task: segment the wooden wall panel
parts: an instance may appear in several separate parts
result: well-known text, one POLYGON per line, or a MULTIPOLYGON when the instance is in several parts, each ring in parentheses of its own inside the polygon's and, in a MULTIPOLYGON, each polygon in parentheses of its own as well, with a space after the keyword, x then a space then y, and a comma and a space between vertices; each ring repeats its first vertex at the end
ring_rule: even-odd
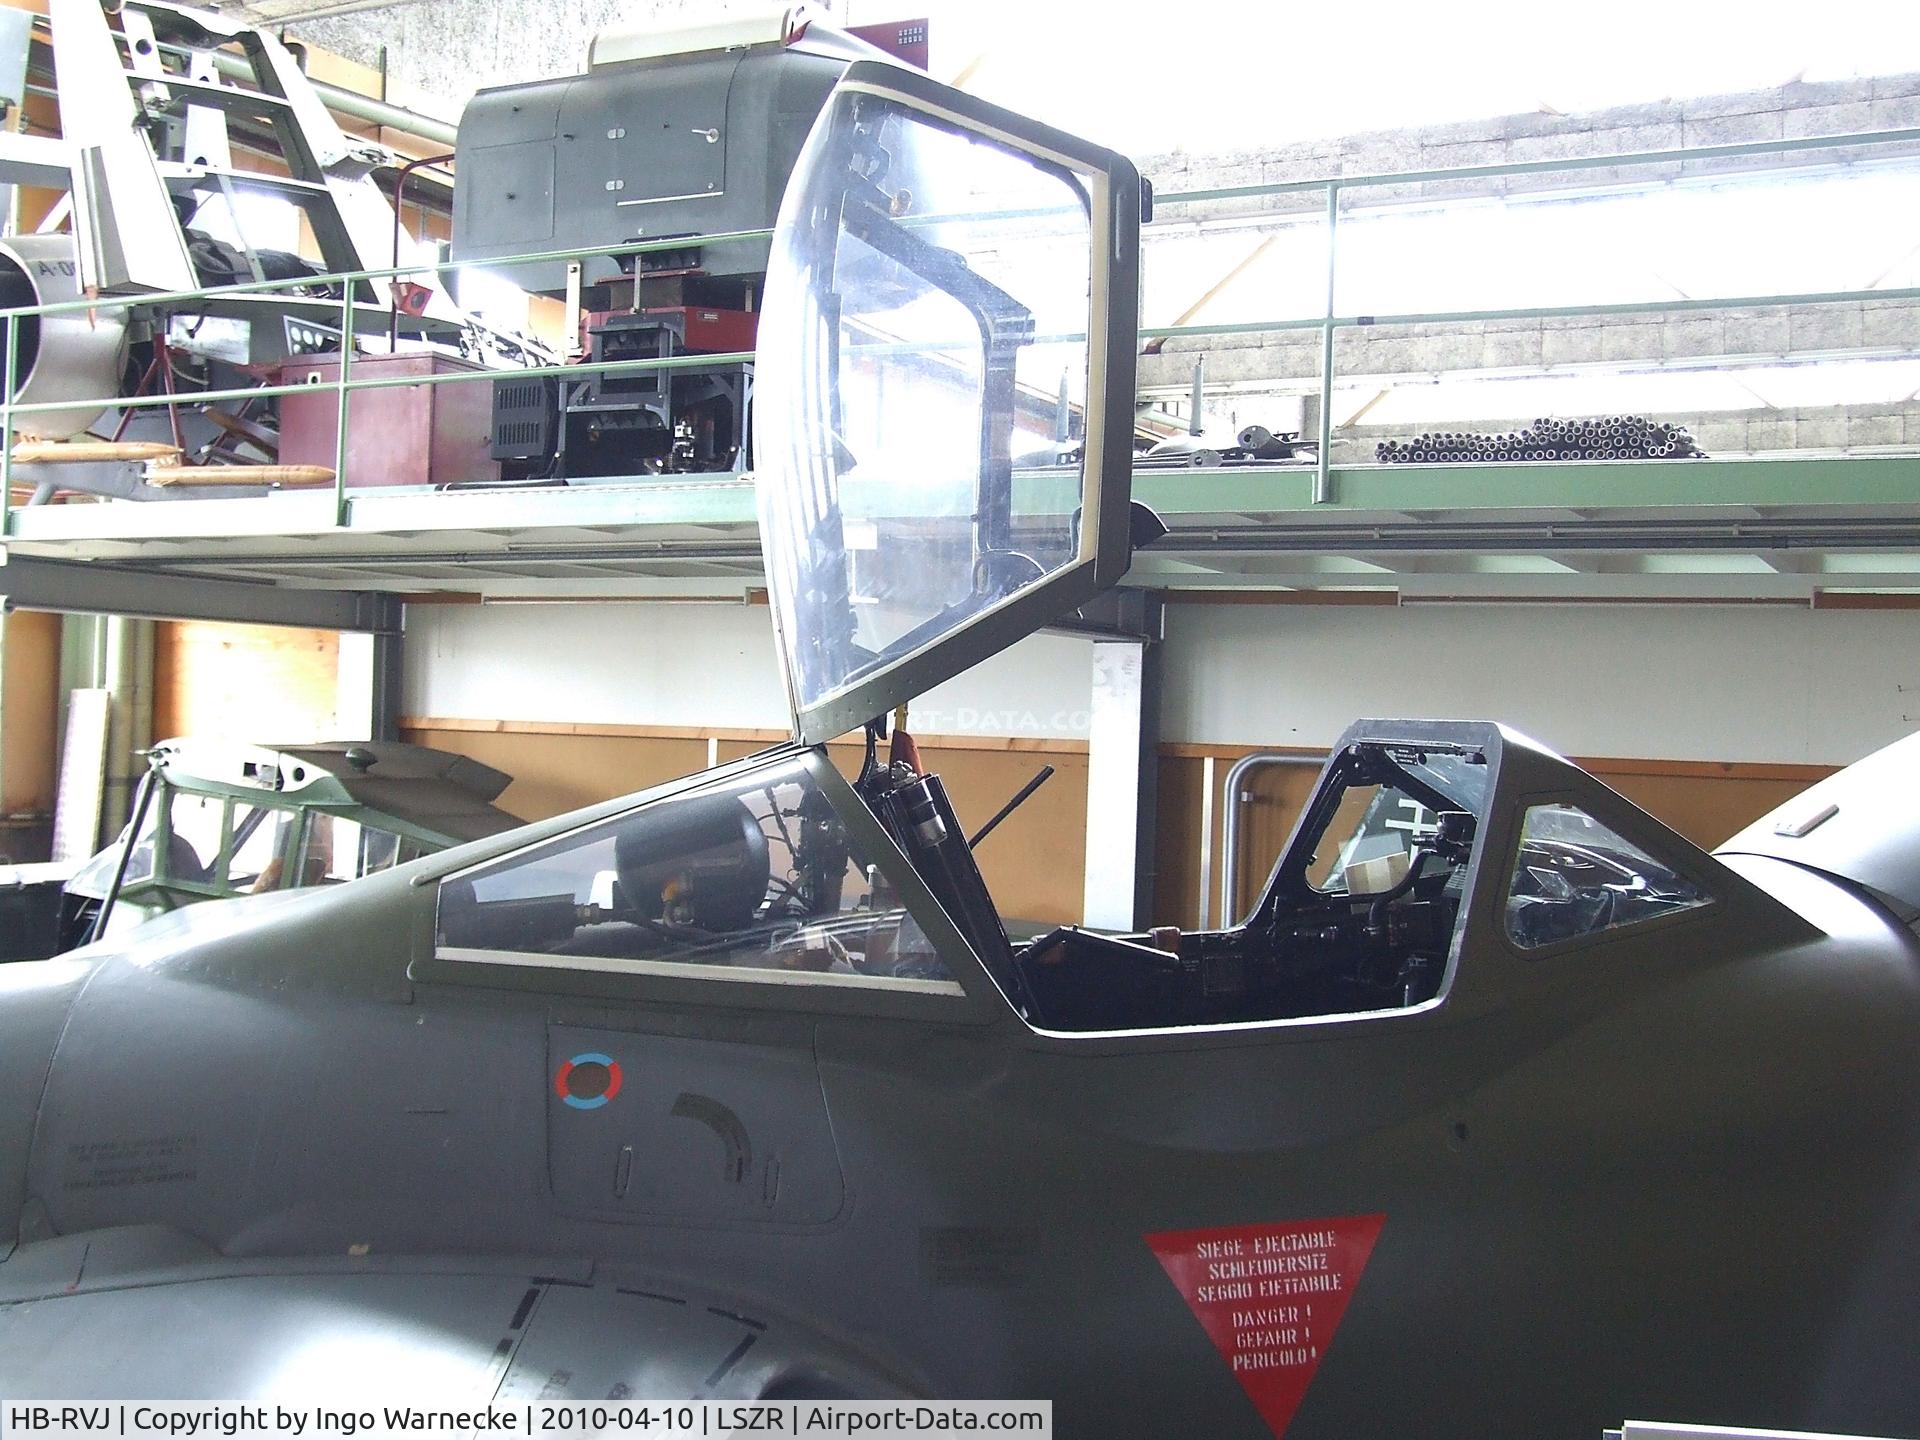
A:
POLYGON ((1045 764, 1054 764, 1057 773, 982 844, 976 858, 1000 912, 1011 922, 1078 923, 1084 912, 1088 762, 1085 753, 1005 751, 945 747, 936 742, 921 745, 925 767, 941 775, 962 825, 972 832, 980 826, 1045 764))
MULTIPOLYGON (((1718 763, 1605 757, 1578 761, 1600 780, 1695 843, 1711 850, 1748 824, 1834 770, 1822 765, 1718 763)), ((1216 790, 1212 848, 1215 897, 1218 893, 1227 770, 1244 749, 1171 745, 1163 748, 1160 773, 1159 877, 1155 892, 1155 923, 1192 926, 1197 920, 1200 852, 1201 777, 1206 756, 1213 755, 1216 790)), ((1256 770, 1249 779, 1252 799, 1242 820, 1239 894, 1233 911, 1236 918, 1253 902, 1284 845, 1319 773, 1316 765, 1256 770)), ((1211 924, 1222 923, 1216 903, 1211 924)))
MULTIPOLYGON (((32 234, 66 192, 62 189, 22 185, 17 192, 19 233, 32 234)), ((59 110, 57 101, 53 96, 29 94, 22 105, 27 129, 32 133, 40 135, 57 135, 59 131, 59 110)), ((39 57, 51 58, 50 45, 39 48, 39 57)))
MULTIPOLYGON (((1322 757, 1315 756, 1310 764, 1289 764, 1258 769, 1248 776, 1244 786, 1252 798, 1243 811, 1241 823, 1238 894, 1233 897, 1230 919, 1238 920, 1256 900, 1318 778, 1322 757)), ((1226 796, 1218 802, 1224 810, 1226 796)))
MULTIPOLYGON (((933 738, 922 741, 923 762, 942 776, 963 825, 976 829, 1043 765, 1052 763, 1057 771, 1042 791, 999 827, 979 852, 982 870, 1004 914, 1013 919, 1051 924, 1076 922, 1082 915, 1088 763, 1083 743, 1054 748, 1042 742, 933 738)), ((522 818, 539 819, 649 787, 707 766, 709 737, 685 732, 665 733, 634 727, 453 720, 418 717, 402 721, 403 739, 468 755, 516 776, 499 803, 522 818)), ((728 761, 776 742, 777 734, 729 732, 714 737, 717 760, 728 761)), ((831 752, 844 774, 856 773, 862 756, 859 745, 835 744, 831 752)))
POLYGON ((1598 779, 1703 848, 1711 850, 1756 819, 1832 772, 1834 767, 1811 765, 1749 765, 1677 764, 1643 760, 1597 759, 1584 762, 1598 779))
MULTIPOLYGON (((1081 917, 1086 855, 1087 759, 1083 743, 924 736, 923 761, 944 778, 963 825, 976 829, 1044 763, 1056 766, 1055 777, 982 846, 980 866, 1001 910, 1011 920, 1071 924, 1081 917)), ((781 739, 775 732, 716 732, 713 736, 658 727, 573 725, 419 718, 402 722, 405 739, 476 757, 517 777, 501 803, 518 816, 538 819, 648 787, 700 769, 713 757, 725 763, 781 739)), ((1708 848, 1829 771, 1821 766, 1760 766, 1608 759, 1586 762, 1602 779, 1675 828, 1708 848)), ((1161 755, 1154 922, 1192 927, 1197 921, 1202 777, 1209 754, 1214 760, 1214 875, 1218 881, 1226 774, 1241 749, 1171 745, 1161 755)), ((1241 832, 1240 892, 1232 909, 1236 919, 1258 894, 1318 776, 1318 756, 1300 752, 1311 763, 1264 768, 1251 773, 1241 832)), ((836 743, 830 751, 844 774, 856 772, 862 755, 857 743, 836 743)))
POLYGON ((0 623, 0 711, 5 721, 0 733, 0 775, 4 780, 4 793, 0 795, 0 814, 51 814, 54 804, 58 770, 57 733, 59 702, 60 615, 20 610, 6 615, 0 623))
MULTIPOLYGON (((984 842, 976 858, 997 905, 1010 922, 1079 923, 1084 913, 1088 763, 1084 743, 1018 739, 934 736, 918 738, 923 766, 941 777, 961 824, 972 834, 1045 765, 1052 765, 1056 773, 984 842)), ((863 745, 853 740, 833 743, 829 750, 841 772, 851 780, 862 765, 863 745)), ((764 743, 724 742, 718 747, 721 761, 749 753, 764 743)))
MULTIPOLYGON (((1200 832, 1207 755, 1198 747, 1164 746, 1160 766, 1159 864, 1153 923, 1193 926, 1198 920, 1201 863, 1200 832)), ((1302 753, 1303 763, 1264 767, 1251 772, 1242 786, 1251 797, 1242 814, 1239 841, 1241 860, 1237 894, 1226 908, 1234 920, 1253 904, 1317 778, 1322 757, 1302 753)), ((1210 925, 1224 924, 1219 889, 1223 869, 1227 774, 1239 753, 1227 752, 1212 756, 1214 801, 1209 852, 1212 856, 1210 925)))
MULTIPOLYGON (((1156 870, 1151 919, 1156 924, 1172 924, 1191 929, 1197 922, 1202 845, 1201 830, 1204 758, 1173 754, 1161 756, 1158 777, 1156 850, 1156 870)), ((1220 820, 1216 803, 1210 852, 1217 857, 1220 820)), ((1215 782, 1224 776, 1224 766, 1215 762, 1215 782)))
POLYGON ((538 820, 660 784, 706 766, 708 746, 698 738, 639 737, 617 734, 570 732, 558 727, 528 733, 526 728, 495 727, 486 722, 465 722, 473 728, 449 728, 449 722, 402 722, 402 740, 465 755, 515 776, 496 804, 525 820, 538 820))
POLYGON ((155 626, 152 734, 156 740, 186 735, 268 744, 333 738, 338 692, 338 635, 330 631, 169 621, 155 626))

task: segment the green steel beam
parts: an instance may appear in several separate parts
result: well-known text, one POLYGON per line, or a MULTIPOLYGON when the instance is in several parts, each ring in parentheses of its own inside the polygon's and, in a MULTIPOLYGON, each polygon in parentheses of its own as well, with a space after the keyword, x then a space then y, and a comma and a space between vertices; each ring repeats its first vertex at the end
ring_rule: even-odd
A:
MULTIPOLYGON (((1138 470, 1132 495, 1168 520, 1222 516, 1230 526, 1306 515, 1381 514, 1409 517, 1439 513, 1564 511, 1596 516, 1609 512, 1754 510, 1782 513, 1920 507, 1920 457, 1876 456, 1465 464, 1334 466, 1335 499, 1314 501, 1314 466, 1138 470)), ((512 492, 385 494, 376 491, 349 496, 347 529, 361 535, 594 529, 626 546, 649 530, 720 527, 747 536, 757 517, 753 486, 736 476, 691 477, 512 492)), ((59 523, 51 532, 17 537, 16 547, 91 538, 138 541, 142 508, 120 505, 33 512, 36 520, 59 523)), ((261 502, 239 499, 156 503, 175 520, 193 514, 192 529, 167 528, 166 543, 258 539, 257 529, 225 531, 221 517, 261 502)), ((1048 469, 1020 472, 1016 478, 1016 508, 1027 515, 1067 515, 1080 501, 1076 472, 1048 469)), ((877 482, 849 485, 843 499, 850 514, 882 516, 893 488, 877 482)), ((289 513, 288 537, 308 540, 333 532, 310 516, 300 523, 289 513)), ((670 549, 678 539, 664 537, 655 544, 670 549)))
MULTIPOLYGON (((1611 512, 1667 511, 1677 520, 1711 511, 1763 509, 1781 518, 1818 511, 1920 510, 1920 455, 1525 463, 1333 466, 1334 499, 1315 502, 1313 465, 1136 470, 1132 495, 1172 523, 1194 518, 1234 528, 1312 516, 1389 515, 1416 521, 1423 515, 1474 512, 1481 519, 1557 510, 1599 519, 1611 512)), ((583 550, 607 546, 672 550, 684 537, 646 532, 717 528, 750 545, 757 516, 753 485, 741 476, 717 475, 531 490, 351 494, 344 531, 330 528, 318 494, 312 508, 241 498, 48 508, 23 513, 33 528, 13 541, 16 553, 93 539, 196 547, 193 563, 217 562, 222 544, 241 549, 262 537, 259 506, 278 504, 276 535, 308 546, 326 535, 363 537, 350 558, 369 563, 405 559, 370 548, 377 536, 405 536, 423 560, 433 555, 419 540, 436 532, 512 534, 545 530, 597 532, 583 550)), ((1079 479, 1072 470, 1048 468, 1017 473, 1015 504, 1022 515, 1065 515, 1079 503, 1079 479)), ((843 499, 850 514, 883 516, 891 486, 849 483, 843 499)), ((320 565, 341 559, 322 548, 301 551, 320 565)))
MULTIPOLYGON (((469 490, 455 494, 423 493, 407 496, 383 496, 376 492, 363 492, 349 497, 349 525, 364 532, 430 530, 448 501, 473 502, 473 509, 461 503, 461 519, 449 522, 449 529, 478 529, 477 510, 497 511, 506 528, 537 528, 547 523, 572 529, 619 530, 677 527, 730 527, 758 525, 755 487, 740 476, 679 476, 670 481, 640 480, 630 484, 598 482, 586 485, 506 491, 469 490)), ((251 502, 236 500, 217 503, 244 504, 251 502)))
POLYGON ((1165 517, 1195 514, 1279 515, 1294 512, 1389 512, 1413 515, 1423 512, 1560 509, 1578 511, 1770 507, 1797 508, 1920 506, 1920 456, 1766 458, 1474 464, 1335 465, 1332 470, 1334 499, 1315 503, 1313 467, 1136 471, 1133 494, 1165 517))

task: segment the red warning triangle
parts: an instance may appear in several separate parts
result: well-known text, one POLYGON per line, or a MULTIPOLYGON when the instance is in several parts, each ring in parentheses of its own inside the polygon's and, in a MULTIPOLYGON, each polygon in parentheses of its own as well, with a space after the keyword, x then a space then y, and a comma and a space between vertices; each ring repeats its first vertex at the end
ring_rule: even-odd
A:
POLYGON ((1156 1233, 1144 1238, 1278 1440, 1289 1426, 1339 1325, 1383 1225, 1384 1214, 1156 1233))

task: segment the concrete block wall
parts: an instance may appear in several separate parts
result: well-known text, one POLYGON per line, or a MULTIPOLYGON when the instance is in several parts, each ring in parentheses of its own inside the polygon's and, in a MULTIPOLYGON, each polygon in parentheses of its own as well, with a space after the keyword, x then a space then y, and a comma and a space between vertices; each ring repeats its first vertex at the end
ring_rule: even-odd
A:
MULTIPOLYGON (((1577 115, 1523 114, 1410 130, 1375 132, 1256 151, 1172 152, 1139 160, 1160 195, 1161 237, 1149 233, 1148 266, 1179 264, 1183 220, 1260 212, 1308 215, 1325 207, 1322 191, 1190 204, 1165 198, 1190 190, 1616 154, 1920 126, 1920 73, 1867 80, 1826 82, 1629 106, 1577 115)), ((1336 371, 1345 383, 1376 377, 1551 369, 1648 372, 1662 368, 1820 356, 1861 359, 1920 352, 1920 303, 1892 300, 1852 304, 1635 316, 1492 321, 1447 326, 1348 328, 1337 335, 1336 371)), ((1894 403, 1808 410, 1670 411, 1713 453, 1920 446, 1920 396, 1894 403)), ((1320 375, 1320 337, 1315 329, 1171 340, 1141 361, 1141 387, 1171 397, 1187 385, 1196 353, 1205 353, 1209 385, 1257 392, 1264 381, 1291 392, 1320 375)), ((1874 152, 1845 148, 1723 160, 1367 187, 1348 192, 1352 205, 1378 205, 1583 188, 1638 186, 1671 178, 1842 163, 1874 152)), ((1366 426, 1336 436, 1336 461, 1370 459, 1375 440, 1404 433, 1406 427, 1366 426)), ((1532 414, 1503 421, 1413 428, 1511 429, 1532 414)), ((1317 405, 1308 400, 1309 424, 1317 425, 1317 405)))
MULTIPOLYGON (((1714 358, 1765 360, 1837 352, 1867 356, 1920 349, 1920 305, 1903 300, 1782 311, 1744 310, 1610 320, 1583 317, 1476 322, 1454 327, 1373 327, 1341 329, 1336 340, 1336 372, 1343 385, 1415 375, 1456 375, 1559 366, 1564 373, 1633 371, 1658 374, 1664 364, 1714 358)), ((1642 406, 1640 410, 1685 423, 1704 449, 1713 454, 1760 453, 1798 449, 1853 450, 1920 446, 1920 398, 1901 402, 1812 409, 1712 411, 1642 406)), ((1140 358, 1140 386, 1185 394, 1195 354, 1205 352, 1208 385, 1257 391, 1266 381, 1296 389, 1317 387, 1321 356, 1318 331, 1287 331, 1170 343, 1161 353, 1140 358)), ((1409 434, 1409 426, 1362 425, 1336 433, 1334 459, 1339 462, 1370 460, 1377 441, 1409 434)), ((1527 424, 1528 415, 1450 425, 1423 422, 1410 430, 1453 428, 1496 432, 1527 424)), ((1260 401, 1248 398, 1233 405, 1244 418, 1259 418, 1260 401)), ((1317 428, 1317 395, 1307 398, 1308 424, 1317 428)))
MULTIPOLYGON (((1212 188, 1636 153, 1920 126, 1920 72, 1868 80, 1796 83, 1770 89, 1631 105, 1571 115, 1528 113, 1407 130, 1385 130, 1256 150, 1174 151, 1135 157, 1162 195, 1212 188)), ((1601 187, 1667 178, 1858 158, 1867 151, 1843 146, 1834 150, 1732 160, 1692 161, 1666 166, 1599 167, 1578 172, 1582 184, 1601 187)), ((1568 186, 1567 175, 1550 173, 1366 188, 1367 203, 1525 193, 1568 186)), ((1209 202, 1204 215, 1233 214, 1235 209, 1317 212, 1325 203, 1318 191, 1242 202, 1209 202)), ((1165 207, 1169 219, 1189 213, 1178 203, 1165 207)))

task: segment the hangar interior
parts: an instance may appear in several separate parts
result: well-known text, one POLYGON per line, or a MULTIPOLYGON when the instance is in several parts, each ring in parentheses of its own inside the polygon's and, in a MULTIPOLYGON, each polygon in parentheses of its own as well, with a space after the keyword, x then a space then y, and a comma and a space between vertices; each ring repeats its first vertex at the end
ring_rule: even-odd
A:
MULTIPOLYGON (((1920 49, 1861 27, 1804 55, 1786 39, 1684 34, 1628 67, 1607 37, 1582 62, 1532 52, 1524 32, 1467 45, 1421 30, 1377 60, 1375 88, 1290 72, 1289 96, 1260 105, 1199 24, 1166 42, 1193 74, 1177 76, 1086 18, 928 3, 910 17, 838 0, 827 21, 896 30, 937 78, 1130 150, 1157 191, 1143 251, 1135 493, 1171 531, 1137 556, 1122 595, 920 697, 908 722, 969 820, 984 819, 1044 765, 1054 776, 981 850, 981 866, 1005 914, 1126 929, 1230 917, 1258 890, 1334 738, 1363 714, 1499 719, 1567 754, 1689 837, 1711 846, 1810 783, 1914 728, 1920 589, 1920 256, 1907 223, 1920 182, 1920 49), (1405 463, 1390 448, 1439 434, 1514 435, 1552 418, 1640 416, 1691 443, 1656 459, 1571 451, 1405 463), (1040 57, 1072 48, 1105 79, 1077 84, 1040 57), (1282 437, 1265 460, 1245 446, 1251 427, 1282 437)), ((422 471, 395 461, 383 397, 479 394, 476 384, 357 389, 320 362, 279 384, 322 391, 324 483, 132 500, 66 489, 21 450, 4 504, 6 614, 0 675, 0 850, 16 864, 98 849, 125 823, 150 744, 176 735, 259 743, 401 739, 471 757, 514 777, 499 803, 525 820, 548 817, 764 747, 788 730, 744 464, 511 485, 498 453, 422 471)), ((593 34, 686 35, 752 11, 732 4, 265 1, 227 17, 289 38, 340 129, 407 162, 399 215, 409 245, 458 249, 461 116, 475 90, 579 74, 593 34)), ((500 286, 515 267, 468 265, 454 286, 462 305, 593 370, 571 335, 568 285, 500 286)), ((51 24, 25 6, 15 134, 61 136, 51 24)), ((246 199, 312 265, 325 247, 283 194, 246 199)), ((553 221, 494 244, 493 257, 605 245, 553 221)), ((17 171, 13 233, 32 235, 59 197, 17 171)), ((289 167, 235 124, 233 168, 265 176, 289 167)), ((747 359, 734 343, 705 347, 708 370, 747 359)))
POLYGON ((1000 0, 316 0, 0 0, 0 1231, 0 1432, 8 1436, 865 1434, 1789 1440, 1920 1433, 1920 236, 1920 33, 1910 4, 1557 6, 1032 5, 1000 0))

